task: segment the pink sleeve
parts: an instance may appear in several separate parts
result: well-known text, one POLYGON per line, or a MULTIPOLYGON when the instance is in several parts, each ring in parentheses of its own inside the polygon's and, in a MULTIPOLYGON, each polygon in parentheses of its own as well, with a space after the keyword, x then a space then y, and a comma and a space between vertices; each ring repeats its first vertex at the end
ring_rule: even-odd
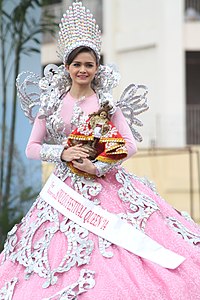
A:
POLYGON ((130 128, 120 108, 117 108, 116 112, 114 114, 111 119, 112 122, 122 136, 125 140, 126 142, 126 146, 128 151, 128 155, 127 158, 131 157, 131 156, 137 152, 137 147, 136 142, 133 136, 130 128))
POLYGON ((26 154, 27 158, 32 159, 37 159, 37 160, 41 159, 40 153, 44 138, 46 134, 46 120, 44 119, 39 119, 38 116, 37 116, 34 122, 32 130, 26 149, 26 154))

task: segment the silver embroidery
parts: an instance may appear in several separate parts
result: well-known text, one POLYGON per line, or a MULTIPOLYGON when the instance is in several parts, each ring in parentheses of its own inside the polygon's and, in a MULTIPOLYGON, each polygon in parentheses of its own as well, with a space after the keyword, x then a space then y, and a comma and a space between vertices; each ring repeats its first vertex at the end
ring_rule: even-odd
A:
POLYGON ((3 256, 2 264, 4 263, 13 251, 17 243, 17 236, 16 234, 18 227, 16 224, 12 229, 12 230, 8 232, 7 237, 7 239, 4 245, 3 256))
POLYGON ((55 145, 43 144, 41 148, 40 155, 42 160, 45 161, 52 163, 58 162, 61 161, 61 155, 64 149, 64 146, 62 145, 55 145))
POLYGON ((1 289, 0 292, 0 300, 12 300, 12 298, 15 286, 18 281, 18 279, 17 278, 13 278, 12 280, 6 283, 5 284, 1 289))
POLYGON ((26 227, 26 225, 29 221, 32 215, 32 213, 37 203, 37 202, 38 197, 28 212, 22 219, 20 224, 16 224, 8 234, 7 237, 7 239, 4 245, 4 249, 2 253, 3 255, 2 265, 7 259, 8 259, 10 255, 14 250, 17 246, 18 240, 17 235, 17 231, 18 233, 20 226, 22 230, 22 228, 26 227))
POLYGON ((101 237, 98 237, 99 244, 99 248, 100 252, 102 255, 103 256, 107 258, 112 258, 114 254, 112 254, 114 253, 110 251, 106 252, 106 249, 112 245, 112 243, 106 240, 101 237))
POLYGON ((45 140, 53 144, 61 144, 64 138, 66 138, 65 133, 65 124, 60 114, 61 108, 62 108, 63 98, 69 86, 69 81, 67 75, 66 69, 63 65, 59 67, 52 64, 50 64, 45 67, 44 73, 44 77, 39 81, 39 86, 41 90, 40 99, 41 105, 39 110, 40 114, 39 118, 45 118, 46 122, 46 129, 47 131, 45 140))
POLYGON ((73 108, 73 112, 71 120, 71 126, 73 126, 77 127, 81 126, 86 123, 86 121, 88 117, 89 116, 86 116, 79 105, 85 98, 86 97, 82 97, 80 100, 76 101, 73 108))
POLYGON ((137 228, 144 231, 147 220, 151 215, 151 214, 160 209, 159 208, 154 200, 153 202, 151 198, 144 194, 138 189, 134 186, 132 181, 131 180, 132 176, 125 171, 124 169, 120 169, 116 174, 116 180, 123 186, 118 190, 118 194, 121 200, 126 203, 129 203, 131 212, 127 214, 128 221, 130 222, 137 228))
POLYGON ((99 183, 95 181, 97 180, 90 178, 86 178, 76 175, 72 177, 72 181, 74 189, 84 197, 95 202, 97 204, 99 204, 99 200, 95 198, 101 191, 102 189, 102 185, 99 183))
POLYGON ((173 217, 167 217, 167 222, 170 227, 171 228, 176 232, 181 235, 183 239, 189 243, 194 245, 198 245, 200 242, 200 235, 196 233, 192 232, 185 227, 182 223, 175 218, 173 217))
POLYGON ((50 64, 45 67, 44 72, 44 77, 40 79, 39 84, 39 88, 41 89, 40 98, 41 105, 40 108, 40 113, 41 117, 46 117, 52 115, 58 107, 62 99, 62 95, 64 94, 71 84, 71 81, 69 76, 67 76, 68 74, 64 65, 59 66, 52 64, 50 64))
POLYGON ((116 103, 116 106, 120 107, 124 116, 125 116, 127 123, 128 123, 134 137, 138 142, 142 142, 142 138, 141 134, 133 127, 137 126, 141 127, 143 124, 140 119, 139 121, 138 115, 140 114, 147 110, 149 108, 147 104, 147 96, 148 90, 146 86, 142 85, 140 85, 130 84, 123 92, 120 98, 116 103))
POLYGON ((106 173, 110 171, 118 165, 120 164, 120 162, 114 163, 109 163, 97 161, 95 161, 94 164, 97 169, 96 175, 97 177, 101 177, 106 174, 106 173))
POLYGON ((25 226, 22 227, 23 234, 17 248, 10 254, 10 259, 14 262, 18 262, 25 267, 25 278, 28 279, 33 273, 37 273, 41 278, 46 278, 46 282, 43 284, 43 288, 45 288, 56 283, 58 278, 55 274, 67 272, 73 266, 77 264, 79 266, 88 263, 93 249, 93 241, 88 240, 88 231, 66 218, 63 218, 62 222, 59 221, 58 212, 40 198, 39 198, 36 206, 38 210, 36 219, 31 221, 25 226), (58 231, 62 232, 66 236, 68 247, 59 265, 53 269, 51 267, 48 255, 48 250, 51 242, 54 236, 58 231), (36 231, 41 233, 41 237, 34 241, 36 231))
POLYGON ((80 276, 78 280, 73 284, 63 289, 49 298, 44 298, 41 300, 52 300, 50 299, 59 300, 77 300, 79 295, 86 292, 95 286, 95 281, 94 276, 95 272, 86 269, 82 269, 80 272, 80 276))
POLYGON ((66 126, 60 114, 62 106, 62 102, 60 102, 60 104, 58 108, 53 114, 46 118, 46 124, 47 136, 46 141, 48 141, 48 143, 57 144, 62 144, 63 141, 66 140, 65 127, 66 126))
POLYGON ((134 174, 131 174, 133 178, 140 182, 149 188, 157 195, 158 195, 158 192, 157 192, 155 184, 147 178, 145 177, 139 177, 134 174))
POLYGON ((127 222, 128 223, 135 226, 137 228, 144 231, 144 228, 143 227, 141 228, 138 227, 135 220, 135 215, 131 213, 128 212, 128 213, 125 214, 125 213, 118 214, 118 215, 122 220, 127 222))
POLYGON ((61 162, 63 163, 56 163, 56 167, 54 171, 54 174, 63 181, 64 181, 68 178, 70 177, 70 179, 73 175, 72 171, 70 169, 67 165, 68 164, 61 162))

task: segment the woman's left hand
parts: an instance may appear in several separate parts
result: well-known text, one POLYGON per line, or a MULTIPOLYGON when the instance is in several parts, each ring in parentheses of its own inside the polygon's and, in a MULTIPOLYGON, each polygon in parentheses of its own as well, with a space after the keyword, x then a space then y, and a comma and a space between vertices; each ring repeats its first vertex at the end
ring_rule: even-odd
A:
POLYGON ((76 161, 77 160, 73 160, 72 162, 74 167, 79 170, 83 171, 89 174, 95 175, 96 173, 96 168, 94 164, 88 159, 87 158, 83 158, 81 163, 76 161))

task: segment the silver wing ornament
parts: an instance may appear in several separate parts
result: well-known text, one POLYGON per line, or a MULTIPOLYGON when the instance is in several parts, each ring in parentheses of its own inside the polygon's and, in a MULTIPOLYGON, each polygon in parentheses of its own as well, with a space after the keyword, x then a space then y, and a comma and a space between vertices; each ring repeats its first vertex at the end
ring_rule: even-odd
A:
MULTIPOLYGON (((31 123, 34 122, 35 117, 34 114, 34 108, 38 107, 41 103, 40 98, 40 92, 41 94, 39 87, 40 76, 37 75, 31 72, 23 72, 18 75, 16 82, 17 90, 20 101, 21 107, 26 117, 28 117, 31 123)), ((36 111, 35 114, 36 116, 36 111)))
POLYGON ((16 80, 17 91, 21 103, 21 107, 24 112, 25 116, 29 118, 30 122, 34 122, 37 113, 39 110, 39 119, 45 118, 49 116, 58 108, 60 103, 62 100, 62 96, 67 90, 71 83, 71 79, 64 66, 64 65, 59 66, 52 64, 48 64, 44 70, 44 77, 41 77, 31 72, 23 72, 19 74, 16 80), (38 105, 39 109, 35 110, 38 105))
POLYGON ((124 91, 121 96, 120 99, 114 104, 118 107, 120 107, 129 125, 135 139, 140 143, 143 139, 141 135, 135 128, 135 126, 143 126, 143 123, 136 117, 140 114, 147 110, 148 110, 147 100, 146 96, 148 92, 148 88, 144 85, 140 85, 130 84, 124 91))

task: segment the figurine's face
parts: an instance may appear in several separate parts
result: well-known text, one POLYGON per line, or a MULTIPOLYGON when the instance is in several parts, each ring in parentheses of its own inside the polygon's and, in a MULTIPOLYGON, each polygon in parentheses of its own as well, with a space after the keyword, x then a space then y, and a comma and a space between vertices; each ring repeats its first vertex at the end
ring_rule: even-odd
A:
POLYGON ((100 114, 100 116, 102 119, 106 119, 107 117, 107 113, 104 111, 103 110, 100 114))
POLYGON ((85 85, 90 85, 93 79, 97 70, 97 67, 96 60, 93 54, 88 52, 83 52, 79 54, 78 54, 75 58, 70 65, 66 66, 66 67, 70 74, 70 76, 72 80, 72 84, 85 85))

